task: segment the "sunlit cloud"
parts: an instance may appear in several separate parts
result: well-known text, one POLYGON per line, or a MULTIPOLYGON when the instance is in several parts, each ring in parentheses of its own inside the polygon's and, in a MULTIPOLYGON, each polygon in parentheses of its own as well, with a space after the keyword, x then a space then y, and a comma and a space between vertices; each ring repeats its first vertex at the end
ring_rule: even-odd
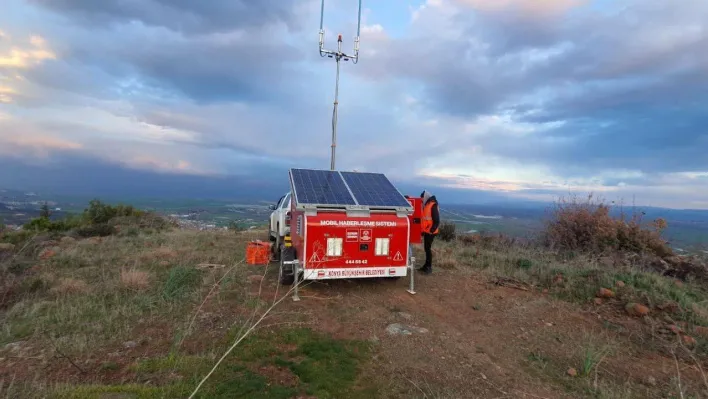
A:
MULTIPOLYGON (((29 41, 22 46, 18 44, 12 45, 12 40, 10 40, 11 45, 8 49, 0 45, 0 67, 18 68, 22 69, 37 65, 47 60, 56 59, 56 54, 49 48, 45 39, 40 36, 34 35, 29 38, 29 41)), ((10 37, 6 35, 3 37, 6 41, 10 37)))
POLYGON ((513 11, 534 14, 554 14, 563 12, 588 2, 585 0, 453 0, 463 5, 486 11, 513 11))
POLYGON ((56 55, 49 47, 46 40, 42 37, 38 35, 31 35, 28 40, 14 40, 7 34, 0 30, 0 103, 8 104, 13 102, 18 96, 22 95, 18 85, 26 82, 25 78, 18 72, 21 70, 26 70, 37 67, 47 60, 51 60, 56 59, 56 55))
POLYGON ((5 138, 7 143, 23 147, 50 149, 68 150, 79 149, 83 147, 83 144, 48 136, 18 136, 16 137, 9 137, 5 138))
POLYGON ((525 188, 521 182, 505 181, 497 181, 482 177, 477 177, 431 172, 424 171, 420 176, 426 178, 439 179, 441 182, 440 186, 449 188, 468 189, 510 192, 519 191, 525 188))
POLYGON ((16 92, 13 88, 5 86, 0 86, 0 103, 8 103, 12 102, 12 95, 17 93, 16 92))
POLYGON ((120 162, 131 168, 140 169, 147 169, 160 172, 189 174, 200 175, 211 175, 213 172, 197 168, 189 162, 182 159, 168 160, 157 158, 158 157, 143 155, 145 156, 137 156, 120 162))
MULTIPOLYGON (((54 151, 81 150, 84 144, 40 133, 32 132, 24 132, 20 135, 13 132, 4 131, 0 133, 0 156, 21 157, 29 157, 41 160, 49 158, 54 151)), ((4 121, 11 118, 3 119, 2 114, 0 114, 0 121, 4 121)), ((4 129, 1 124, 0 129, 4 129)))

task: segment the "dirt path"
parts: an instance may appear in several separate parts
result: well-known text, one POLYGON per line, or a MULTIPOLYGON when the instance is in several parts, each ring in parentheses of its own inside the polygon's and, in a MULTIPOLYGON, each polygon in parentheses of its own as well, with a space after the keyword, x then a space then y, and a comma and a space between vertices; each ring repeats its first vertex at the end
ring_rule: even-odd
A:
MULTIPOLYGON (((642 324, 606 308, 603 313, 550 298, 545 294, 497 286, 480 276, 469 277, 443 270, 434 275, 417 277, 416 296, 406 293, 407 280, 389 281, 334 281, 314 284, 301 290, 302 302, 285 302, 284 308, 309 314, 315 328, 341 338, 368 339, 377 343, 378 356, 363 377, 377 379, 385 385, 384 393, 392 398, 411 394, 417 397, 510 397, 547 398, 576 397, 583 393, 604 392, 603 397, 665 397, 675 385, 676 369, 673 359, 659 355, 649 346, 640 347, 630 337, 641 332, 642 324), (428 332, 403 336, 386 334, 386 327, 394 322, 425 328, 428 332), (584 366, 588 375, 573 378, 566 374, 570 367, 582 374, 584 366), (626 326, 619 331, 607 328, 621 323, 626 326)), ((685 384, 700 388, 701 375, 695 367, 684 365, 681 372, 685 384)))

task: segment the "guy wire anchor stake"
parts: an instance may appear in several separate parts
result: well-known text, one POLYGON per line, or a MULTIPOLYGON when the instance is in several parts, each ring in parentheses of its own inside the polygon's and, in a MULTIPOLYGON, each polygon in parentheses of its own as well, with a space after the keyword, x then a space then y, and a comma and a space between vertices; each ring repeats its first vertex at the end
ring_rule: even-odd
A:
POLYGON ((332 121, 332 133, 331 156, 331 162, 330 169, 335 171, 335 156, 338 114, 338 102, 339 86, 340 64, 341 60, 347 61, 351 60, 356 65, 359 59, 359 49, 361 22, 362 0, 359 0, 358 15, 357 34, 354 41, 354 51, 353 55, 348 55, 342 52, 342 35, 338 34, 338 45, 336 51, 330 50, 326 50, 324 47, 325 32, 324 27, 324 6, 325 0, 322 0, 321 7, 321 19, 319 35, 319 52, 322 57, 334 58, 336 61, 336 75, 335 94, 332 121))

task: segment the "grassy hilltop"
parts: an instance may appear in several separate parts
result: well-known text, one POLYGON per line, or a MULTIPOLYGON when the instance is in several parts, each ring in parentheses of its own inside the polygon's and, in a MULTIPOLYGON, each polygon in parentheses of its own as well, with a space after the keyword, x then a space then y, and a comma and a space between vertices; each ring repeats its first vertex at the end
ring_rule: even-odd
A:
POLYGON ((666 221, 616 217, 605 205, 590 200, 561 203, 537 240, 520 240, 500 235, 461 235, 447 222, 435 247, 434 275, 416 275, 416 296, 406 293, 408 280, 346 280, 301 284, 301 302, 290 301, 289 288, 277 285, 277 264, 256 266, 244 264, 246 244, 253 239, 267 239, 266 231, 201 231, 181 228, 158 215, 128 207, 91 202, 83 213, 57 220, 46 215, 29 222, 22 231, 0 232, 0 398, 187 398, 199 387, 195 398, 393 398, 404 397, 439 398, 491 397, 548 398, 696 398, 708 396, 708 285, 705 259, 677 256, 662 238, 666 221))

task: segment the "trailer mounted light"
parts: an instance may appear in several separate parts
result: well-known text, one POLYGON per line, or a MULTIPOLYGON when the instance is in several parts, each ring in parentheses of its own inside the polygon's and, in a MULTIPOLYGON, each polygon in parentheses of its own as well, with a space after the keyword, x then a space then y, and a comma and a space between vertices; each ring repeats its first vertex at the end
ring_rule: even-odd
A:
POLYGON ((343 240, 342 238, 328 238, 327 241, 327 256, 342 256, 342 252, 343 240))
POLYGON ((378 256, 385 256, 389 255, 389 249, 390 239, 388 238, 376 238, 375 243, 375 255, 378 256))

